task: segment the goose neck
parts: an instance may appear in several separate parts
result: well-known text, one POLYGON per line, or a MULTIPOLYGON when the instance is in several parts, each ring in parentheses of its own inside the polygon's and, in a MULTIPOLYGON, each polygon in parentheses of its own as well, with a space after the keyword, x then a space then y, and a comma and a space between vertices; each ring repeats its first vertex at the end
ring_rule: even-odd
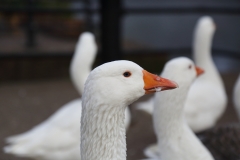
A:
POLYGON ((200 67, 205 71, 203 75, 202 75, 196 80, 207 80, 209 82, 213 82, 217 85, 221 86, 222 87, 224 86, 222 81, 221 78, 220 74, 217 69, 217 68, 214 63, 213 59, 210 53, 211 52, 207 53, 202 52, 202 53, 195 52, 194 56, 195 64, 200 67))
POLYGON ((93 94, 88 102, 83 96, 83 106, 81 130, 81 156, 82 160, 104 160, 108 159, 115 160, 126 160, 126 139, 124 123, 125 114, 124 113, 125 106, 122 106, 104 103, 98 99, 95 99, 93 94))
POLYGON ((211 54, 211 49, 213 36, 213 32, 209 33, 204 31, 205 30, 198 29, 195 34, 194 38, 193 47, 193 57, 195 61, 196 65, 202 67, 206 65, 210 65, 210 67, 213 63, 212 57, 211 54))
POLYGON ((79 55, 76 55, 71 63, 70 69, 70 73, 72 81, 78 92, 81 94, 83 93, 84 85, 85 82, 91 70, 92 64, 92 62, 89 62, 85 60, 83 56, 79 55))
POLYGON ((181 93, 183 89, 178 88, 170 92, 164 91, 166 92, 158 93, 155 97, 155 102, 153 119, 154 121, 154 127, 159 139, 163 139, 159 137, 169 137, 174 136, 175 133, 181 131, 185 123, 183 111, 186 98, 186 97, 183 93, 178 96, 174 96, 177 92, 181 93))

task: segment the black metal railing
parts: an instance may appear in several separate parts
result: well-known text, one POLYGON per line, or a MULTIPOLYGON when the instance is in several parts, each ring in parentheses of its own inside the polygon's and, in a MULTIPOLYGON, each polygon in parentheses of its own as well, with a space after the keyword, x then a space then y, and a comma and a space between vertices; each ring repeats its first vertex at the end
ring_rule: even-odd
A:
MULTIPOLYGON (((26 40, 28 46, 33 46, 35 42, 35 35, 32 23, 33 19, 33 15, 37 13, 49 13, 53 14, 72 13, 86 13, 87 28, 92 28, 93 24, 91 18, 93 14, 99 13, 101 16, 101 23, 100 28, 101 36, 100 40, 101 46, 101 56, 102 62, 105 62, 122 58, 125 53, 129 54, 142 53, 158 53, 162 52, 157 50, 133 51, 123 51, 121 44, 121 31, 122 25, 121 20, 125 15, 136 14, 200 14, 211 14, 234 15, 240 15, 240 5, 225 5, 207 4, 209 5, 197 4, 181 5, 175 6, 163 5, 159 7, 149 8, 133 8, 127 7, 123 8, 122 1, 120 0, 100 0, 100 8, 92 8, 89 0, 84 0, 85 7, 81 8, 72 8, 67 9, 57 8, 43 8, 34 6, 33 0, 28 0, 29 2, 27 6, 18 8, 16 7, 0 7, 0 12, 6 12, 4 13, 15 12, 22 12, 28 14, 27 31, 27 42, 26 40)), ((240 54, 236 52, 227 50, 220 50, 214 49, 213 52, 227 53, 228 56, 232 56, 240 58, 240 54)), ((26 55, 22 54, 20 56, 28 56, 35 57, 42 56, 66 56, 63 54, 54 53, 50 55, 46 54, 32 54, 26 53, 26 55)), ((184 51, 190 51, 190 48, 181 48, 177 49, 172 49, 164 50, 164 53, 174 53, 184 51)), ((12 54, 5 55, 0 53, 0 57, 14 56, 19 56, 17 54, 11 55, 12 54)))

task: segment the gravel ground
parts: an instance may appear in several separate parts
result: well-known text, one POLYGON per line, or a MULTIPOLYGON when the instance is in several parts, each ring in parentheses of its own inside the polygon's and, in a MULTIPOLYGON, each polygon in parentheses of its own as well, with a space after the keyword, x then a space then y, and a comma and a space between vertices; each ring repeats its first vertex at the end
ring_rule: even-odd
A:
MULTIPOLYGON (((38 124, 47 118, 59 108, 59 107, 73 99, 78 98, 78 94, 71 83, 69 79, 62 79, 58 80, 34 81, 27 82, 5 83, 0 85, 0 114, 1 112, 0 121, 1 125, 0 132, 0 146, 1 148, 5 145, 4 138, 9 137, 8 136, 21 133, 28 130, 32 127, 38 124)), ((144 158, 142 151, 145 147, 152 143, 156 141, 153 131, 152 124, 151 116, 141 111, 137 111, 131 107, 132 115, 132 122, 127 134, 128 160, 134 160, 144 158)), ((232 73, 234 74, 224 74, 223 76, 229 98, 228 107, 223 117, 219 120, 219 124, 237 121, 237 118, 232 106, 232 89, 238 74, 232 73)), ((0 160, 28 160, 25 158, 17 158, 13 156, 5 154, 0 150, 0 160)))

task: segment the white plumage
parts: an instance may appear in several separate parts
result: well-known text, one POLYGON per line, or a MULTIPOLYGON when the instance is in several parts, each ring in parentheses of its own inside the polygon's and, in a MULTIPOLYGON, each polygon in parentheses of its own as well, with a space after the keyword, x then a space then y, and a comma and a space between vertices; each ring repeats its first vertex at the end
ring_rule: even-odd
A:
POLYGON ((195 29, 193 48, 193 55, 196 65, 204 69, 205 73, 197 79, 191 87, 189 93, 185 106, 185 116, 188 123, 190 127, 194 132, 198 132, 203 131, 212 127, 213 127, 224 112, 227 104, 227 97, 223 82, 219 73, 212 59, 211 50, 213 35, 215 31, 215 25, 211 17, 206 16, 200 18, 195 29))
POLYGON ((179 84, 179 88, 172 91, 168 91, 155 94, 154 110, 153 114, 154 126, 155 132, 157 136, 157 148, 154 148, 156 154, 152 158, 157 158, 163 160, 213 160, 213 158, 207 149, 206 149, 186 123, 184 116, 184 109, 185 103, 190 86, 195 79, 197 74, 193 63, 189 58, 177 58, 170 61, 166 64, 163 71, 162 76, 169 78, 175 81, 179 84))
MULTIPOLYGON (((80 159, 80 123, 82 106, 82 102, 80 98, 67 103, 63 106, 45 121, 26 132, 15 136, 8 137, 6 140, 9 145, 4 148, 4 152, 7 153, 22 157, 27 157, 39 160, 73 160, 80 159)), ((96 57, 97 47, 94 36, 90 33, 86 32, 81 35, 77 44, 70 68, 70 72, 71 78, 76 88, 81 95, 82 95, 85 81, 91 70, 92 65, 96 57)), ((130 112, 128 108, 125 111, 126 116, 125 123, 125 127, 128 128, 130 121, 130 112)))
POLYGON ((66 160, 67 157, 70 160, 75 160, 80 158, 79 151, 79 141, 80 137, 79 132, 79 120, 81 113, 81 99, 77 99, 68 103, 63 106, 56 112, 50 117, 46 120, 25 133, 7 138, 7 143, 11 143, 3 149, 7 153, 13 154, 20 157, 27 157, 35 159, 44 160, 66 160))

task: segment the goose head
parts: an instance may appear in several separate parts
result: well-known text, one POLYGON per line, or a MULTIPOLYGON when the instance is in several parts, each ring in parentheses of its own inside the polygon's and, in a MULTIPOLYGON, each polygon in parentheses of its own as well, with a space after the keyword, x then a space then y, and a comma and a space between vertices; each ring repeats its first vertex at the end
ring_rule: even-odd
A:
POLYGON ((204 16, 202 17, 198 20, 196 27, 197 25, 196 29, 197 33, 205 34, 203 35, 205 36, 207 35, 212 36, 216 29, 216 26, 213 20, 210 16, 204 16))
POLYGON ((166 64, 163 71, 162 76, 173 80, 177 82, 179 86, 179 88, 177 89, 185 88, 185 86, 190 87, 190 86, 197 76, 201 75, 204 71, 200 68, 196 66, 195 65, 191 59, 184 57, 180 57, 171 60, 168 62, 166 64))
POLYGON ((146 71, 141 67, 135 63, 123 60, 121 61, 115 61, 103 64, 92 71, 88 77, 84 87, 82 106, 83 107, 81 121, 81 155, 82 159, 117 159, 126 160, 126 143, 124 123, 124 111, 126 107, 139 98, 148 93, 153 93, 159 91, 164 87, 164 90, 177 88, 177 84, 167 79, 162 78, 146 71))
MULTIPOLYGON (((164 110, 166 109, 169 113, 174 114, 172 113, 176 114, 175 118, 183 115, 183 110, 189 89, 192 83, 193 83, 197 76, 201 75, 204 71, 200 68, 195 66, 193 62, 193 61, 188 58, 184 57, 178 57, 180 58, 175 58, 169 61, 165 64, 164 69, 161 75, 162 76, 175 81, 178 83, 179 86, 180 87, 170 92, 162 92, 158 94, 155 95, 155 108, 159 108, 156 110, 164 110)), ((162 112, 161 114, 165 113, 165 111, 160 111, 162 112)))
POLYGON ((172 81, 158 76, 150 73, 135 63, 130 61, 123 60, 119 61, 115 61, 104 64, 94 69, 90 74, 85 85, 84 93, 89 91, 89 90, 94 88, 94 92, 89 94, 95 94, 96 92, 101 95, 104 101, 111 101, 112 103, 116 102, 119 103, 124 102, 125 105, 128 105, 142 96, 148 93, 152 93, 163 90, 173 89, 177 87, 176 83, 172 81))

